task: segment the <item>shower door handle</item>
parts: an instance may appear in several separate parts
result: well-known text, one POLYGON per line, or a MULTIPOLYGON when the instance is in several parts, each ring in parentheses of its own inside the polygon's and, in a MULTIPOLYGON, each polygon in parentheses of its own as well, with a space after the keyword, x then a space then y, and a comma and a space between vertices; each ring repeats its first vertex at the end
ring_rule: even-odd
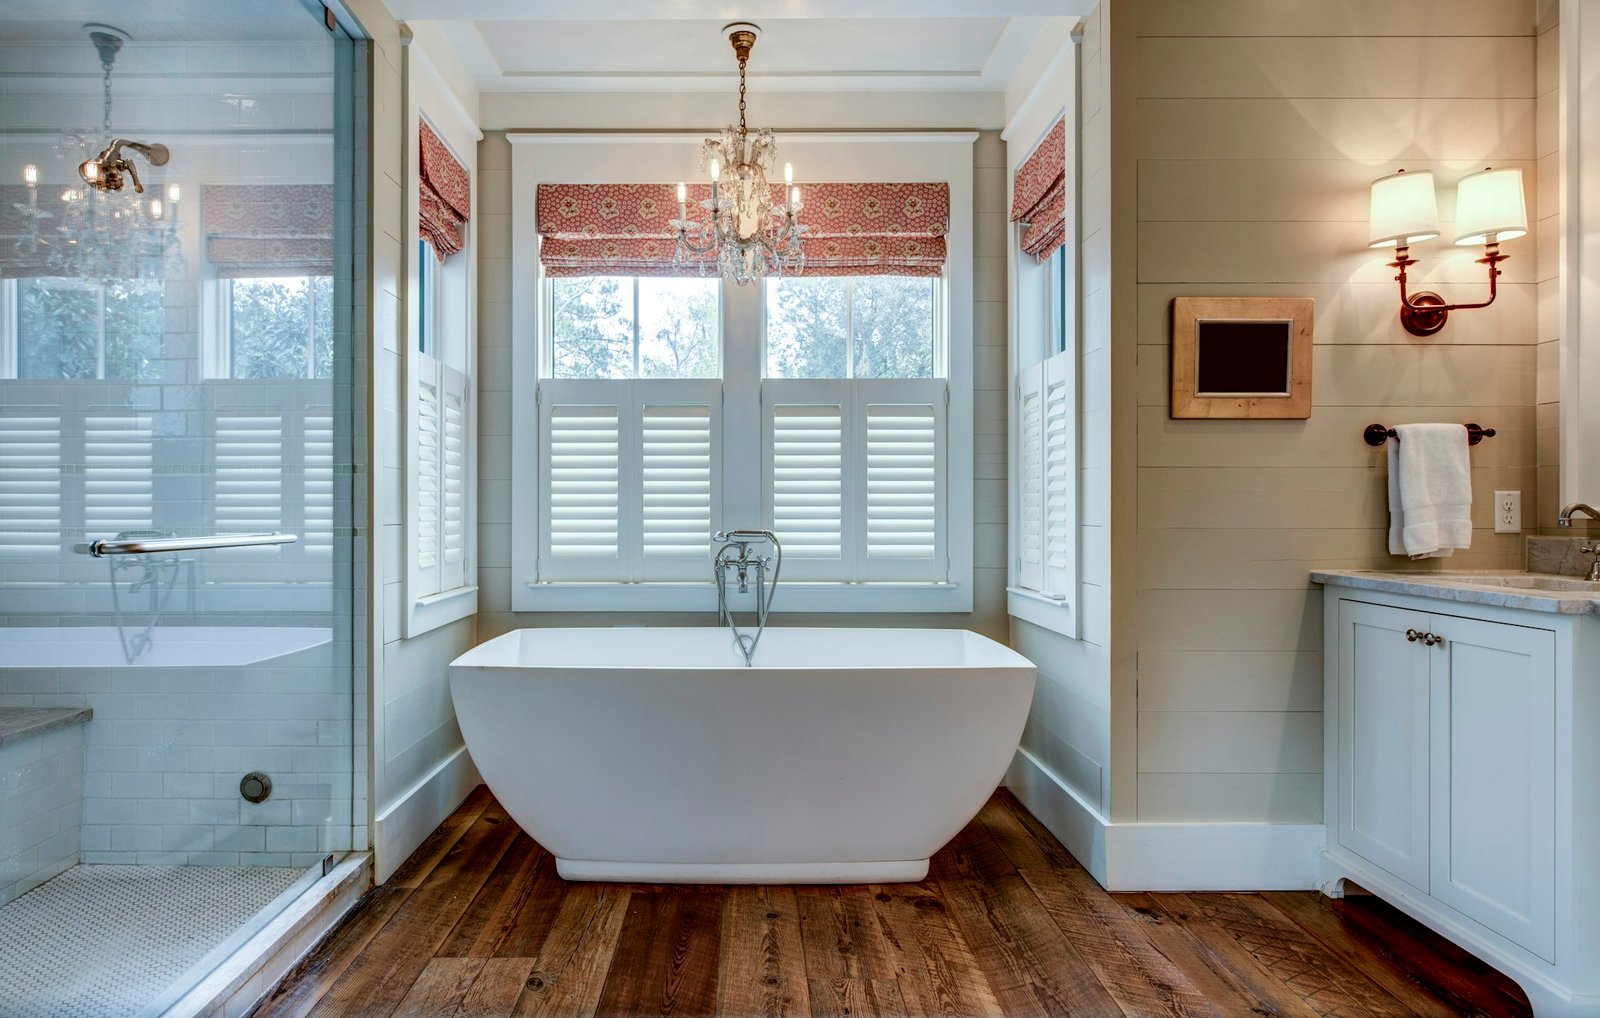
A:
POLYGON ((125 540, 99 540, 75 546, 75 551, 99 558, 114 555, 142 555, 201 550, 290 544, 298 540, 297 535, 277 533, 264 534, 218 535, 200 537, 183 537, 125 540))

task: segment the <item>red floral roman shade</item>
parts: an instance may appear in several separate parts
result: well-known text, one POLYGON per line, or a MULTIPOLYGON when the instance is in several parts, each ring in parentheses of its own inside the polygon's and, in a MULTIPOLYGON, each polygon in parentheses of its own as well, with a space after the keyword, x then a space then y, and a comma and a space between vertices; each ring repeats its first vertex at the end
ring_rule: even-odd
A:
POLYGON ((333 262, 333 187, 326 184, 295 185, 206 185, 202 188, 201 209, 207 256, 221 278, 331 275, 333 262))
POLYGON ((429 243, 440 260, 463 249, 464 243, 462 228, 470 217, 470 179, 465 168, 437 136, 426 120, 421 120, 419 135, 419 230, 421 238, 429 243))
POLYGON ((1018 168, 1014 182, 1011 220, 1027 224, 1021 243, 1023 250, 1042 260, 1048 259, 1065 241, 1066 223, 1065 121, 1057 121, 1041 143, 1018 168))
MULTIPOLYGON (((888 275, 939 276, 944 268, 949 217, 949 188, 944 183, 821 183, 802 186, 801 223, 805 225, 805 276, 888 275)), ((669 221, 679 216, 675 184, 604 185, 540 184, 537 199, 542 263, 547 274, 555 276, 600 275, 692 276, 715 271, 714 259, 702 258, 687 265, 673 265, 676 237, 669 221)), ((704 218, 700 203, 710 197, 709 183, 688 186, 690 219, 704 218)), ((774 205, 784 202, 781 186, 773 186, 774 205)))

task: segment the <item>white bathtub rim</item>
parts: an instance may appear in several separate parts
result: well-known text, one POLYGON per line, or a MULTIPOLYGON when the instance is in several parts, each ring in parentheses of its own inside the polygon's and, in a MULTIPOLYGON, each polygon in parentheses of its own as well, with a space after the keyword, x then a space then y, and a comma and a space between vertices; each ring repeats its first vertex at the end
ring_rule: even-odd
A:
POLYGON ((573 860, 556 857, 557 874, 565 880, 621 883, 789 885, 854 885, 918 883, 926 878, 930 868, 930 859, 869 862, 829 862, 715 863, 667 862, 661 863, 591 860, 573 860))

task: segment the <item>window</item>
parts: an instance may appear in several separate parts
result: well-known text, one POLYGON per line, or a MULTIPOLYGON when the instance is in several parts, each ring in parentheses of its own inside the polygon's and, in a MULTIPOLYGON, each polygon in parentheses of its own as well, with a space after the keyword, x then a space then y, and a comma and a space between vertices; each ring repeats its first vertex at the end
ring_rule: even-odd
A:
POLYGON ((220 281, 225 293, 225 329, 228 378, 257 380, 313 379, 331 377, 333 358, 332 276, 232 278, 220 281))
MULTIPOLYGON (((972 136, 905 141, 882 135, 851 142, 785 137, 809 175, 804 270, 743 286, 722 282, 713 258, 676 266, 676 175, 682 172, 679 150, 612 136, 578 144, 525 144, 538 136, 519 133, 512 147, 512 435, 512 611, 710 611, 717 603, 710 570, 711 534, 724 528, 773 528, 785 544, 779 611, 972 611, 973 597, 973 482, 972 372, 972 136), (584 182, 580 175, 597 167, 627 167, 628 182, 584 182)), ((685 204, 709 201, 710 183, 689 181, 685 204)))
POLYGON ((0 363, 8 368, 3 377, 42 380, 150 380, 160 378, 163 334, 165 329, 164 286, 160 280, 95 281, 60 277, 24 277, 3 283, 6 347, 0 351, 0 363))
MULTIPOLYGON (((455 153, 475 151, 476 129, 463 121, 434 122, 416 111, 418 158, 415 191, 416 231, 407 302, 416 315, 408 321, 409 341, 402 344, 406 407, 406 589, 405 636, 412 637, 473 614, 477 609, 474 494, 476 486, 474 376, 475 319, 473 266, 475 254, 471 224, 472 164, 455 153)), ((425 73, 410 82, 425 100, 439 95, 438 82, 425 73)))
POLYGON ((787 579, 824 584, 948 582, 943 281, 931 276, 792 277, 765 281, 758 300, 737 303, 723 335, 723 284, 713 277, 559 276, 545 279, 542 346, 547 375, 537 383, 539 456, 535 473, 540 517, 537 583, 707 582, 711 532, 723 528, 725 511, 774 530, 783 542, 787 579), (743 382, 726 383, 723 368, 743 382))
POLYGON ((931 378, 935 375, 936 279, 928 277, 882 276, 842 277, 801 277, 766 281, 767 375, 776 378, 931 378))
POLYGON ((1049 351, 1052 355, 1066 350, 1068 337, 1068 326, 1067 315, 1071 310, 1067 298, 1069 291, 1067 275, 1069 267, 1064 245, 1056 249, 1046 264, 1049 289, 1047 321, 1049 351))
POLYGON ((716 279, 659 277, 574 276, 551 278, 547 284, 549 318, 547 330, 553 379, 712 378, 720 376, 720 286, 716 279))

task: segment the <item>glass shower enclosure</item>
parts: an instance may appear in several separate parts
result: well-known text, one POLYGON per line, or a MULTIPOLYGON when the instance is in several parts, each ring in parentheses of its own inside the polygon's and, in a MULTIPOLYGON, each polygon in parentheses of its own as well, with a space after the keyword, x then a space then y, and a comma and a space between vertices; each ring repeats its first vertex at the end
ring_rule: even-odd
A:
POLYGON ((355 615, 364 540, 353 516, 354 367, 361 358, 352 329, 355 44, 317 7, 294 0, 146 5, 76 0, 0 6, 0 1015, 160 1014, 365 837, 356 785, 364 786, 355 615))

